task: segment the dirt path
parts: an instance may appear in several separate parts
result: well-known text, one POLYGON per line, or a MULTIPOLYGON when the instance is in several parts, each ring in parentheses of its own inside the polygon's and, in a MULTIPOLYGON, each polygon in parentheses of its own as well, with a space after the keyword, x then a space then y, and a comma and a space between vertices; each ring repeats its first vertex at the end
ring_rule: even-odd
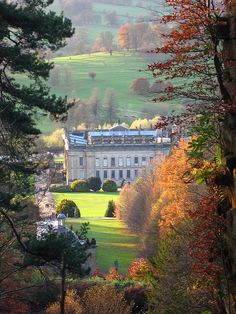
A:
POLYGON ((54 201, 52 193, 48 190, 50 183, 49 169, 48 169, 44 171, 40 175, 36 177, 36 198, 37 204, 39 208, 40 217, 44 219, 44 218, 55 217, 56 214, 54 201))

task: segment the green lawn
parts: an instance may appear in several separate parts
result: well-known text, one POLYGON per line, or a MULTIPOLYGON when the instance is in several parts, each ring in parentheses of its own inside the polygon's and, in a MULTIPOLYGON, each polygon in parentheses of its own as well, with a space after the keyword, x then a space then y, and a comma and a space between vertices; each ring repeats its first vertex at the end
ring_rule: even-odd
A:
POLYGON ((54 199, 56 204, 59 204, 62 199, 66 199, 73 200, 76 204, 80 210, 81 214, 81 217, 104 217, 105 212, 107 208, 107 205, 109 200, 113 200, 115 201, 118 197, 118 193, 92 192, 90 193, 53 193, 54 199))
POLYGON ((90 239, 95 238, 97 242, 97 264, 101 272, 108 272, 109 268, 114 266, 114 262, 117 258, 119 265, 119 271, 124 274, 126 273, 128 267, 137 254, 137 250, 136 248, 137 242, 137 238, 135 235, 128 233, 124 226, 121 222, 114 219, 95 219, 92 218, 88 219, 67 219, 67 226, 73 226, 73 230, 78 230, 81 222, 86 221, 90 221, 90 230, 88 236, 90 239))
POLYGON ((67 226, 73 226, 73 230, 77 230, 82 222, 89 221, 90 223, 90 230, 88 236, 90 239, 95 238, 98 246, 97 251, 97 262, 99 269, 103 272, 108 272, 109 268, 114 266, 114 261, 117 259, 119 263, 119 269, 121 273, 126 273, 129 265, 136 256, 137 250, 137 237, 127 231, 124 224, 116 219, 104 218, 104 214, 109 200, 116 200, 118 196, 118 193, 111 193, 99 192, 95 193, 52 193, 57 205, 61 199, 65 198, 73 200, 78 206, 81 212, 82 218, 78 219, 67 219, 67 226))

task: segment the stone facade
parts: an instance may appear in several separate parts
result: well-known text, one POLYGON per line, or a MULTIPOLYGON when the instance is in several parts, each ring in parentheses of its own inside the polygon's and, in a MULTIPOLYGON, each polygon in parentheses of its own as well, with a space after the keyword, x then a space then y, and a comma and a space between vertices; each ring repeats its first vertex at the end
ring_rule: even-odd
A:
POLYGON ((139 172, 151 161, 155 158, 160 158, 169 153, 171 142, 170 138, 164 132, 152 130, 130 130, 121 126, 117 126, 107 130, 91 131, 69 132, 65 138, 65 165, 67 184, 71 183, 74 179, 86 179, 95 176, 100 177, 102 181, 109 179, 113 179, 119 186, 123 181, 132 182, 137 178, 139 172))

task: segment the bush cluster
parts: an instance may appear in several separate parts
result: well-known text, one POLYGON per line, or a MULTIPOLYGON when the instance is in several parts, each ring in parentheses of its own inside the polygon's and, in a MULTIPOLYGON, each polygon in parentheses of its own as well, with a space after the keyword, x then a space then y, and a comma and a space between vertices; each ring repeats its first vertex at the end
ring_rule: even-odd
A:
POLYGON ((71 190, 75 192, 88 192, 91 190, 96 192, 97 191, 101 189, 101 187, 102 183, 100 178, 98 177, 91 177, 86 180, 74 180, 71 184, 71 190))
POLYGON ((70 186, 66 185, 60 185, 52 184, 54 185, 50 185, 49 190, 51 192, 65 193, 70 192, 72 191, 70 186))
POLYGON ((101 188, 102 183, 100 177, 91 177, 87 179, 88 185, 90 190, 96 191, 95 192, 100 190, 101 188))
POLYGON ((89 192, 89 186, 87 180, 76 180, 71 183, 71 190, 75 192, 89 192))
POLYGON ((116 192, 117 190, 117 186, 115 181, 110 179, 107 179, 103 184, 102 189, 104 190, 102 191, 109 192, 116 192))

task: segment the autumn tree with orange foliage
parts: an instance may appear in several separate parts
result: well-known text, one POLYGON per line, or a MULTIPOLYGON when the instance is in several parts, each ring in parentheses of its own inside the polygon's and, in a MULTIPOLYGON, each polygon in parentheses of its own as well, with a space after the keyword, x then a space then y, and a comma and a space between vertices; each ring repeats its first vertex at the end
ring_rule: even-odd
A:
MULTIPOLYGON (((147 254, 152 261, 153 265, 156 270, 151 281, 153 288, 150 294, 150 308, 155 312, 188 313, 195 309, 208 310, 217 310, 222 307, 221 293, 220 288, 223 281, 225 283, 224 269, 221 255, 222 239, 222 231, 224 227, 224 218, 218 215, 216 202, 207 207, 213 196, 211 190, 205 186, 196 184, 193 175, 195 171, 187 154, 188 142, 180 142, 179 147, 173 149, 171 155, 160 164, 151 164, 153 168, 151 174, 153 184, 148 184, 149 192, 144 194, 142 189, 138 191, 145 196, 150 208, 146 213, 146 217, 139 235, 142 254, 147 254)), ((122 203, 123 217, 129 217, 128 221, 132 221, 132 215, 136 219, 136 212, 131 210, 138 205, 137 199, 132 196, 132 187, 128 188, 126 198, 122 190, 121 199, 128 201, 122 203)), ((137 182, 146 181, 141 176, 137 182)))
MULTIPOLYGON (((164 25, 172 25, 168 34, 163 35, 164 44, 153 50, 158 54, 166 54, 168 57, 149 65, 149 69, 155 77, 163 76, 167 79, 179 79, 181 83, 165 91, 160 97, 155 99, 163 101, 171 99, 182 98, 187 104, 187 109, 183 114, 164 117, 160 126, 165 125, 172 121, 179 124, 183 124, 186 127, 187 122, 190 125, 198 120, 196 115, 210 113, 210 118, 215 119, 219 117, 224 118, 225 112, 235 112, 231 97, 226 88, 224 82, 227 72, 225 68, 227 61, 227 57, 222 50, 222 44, 218 37, 216 25, 225 14, 225 10, 223 2, 217 1, 206 1, 198 0, 193 2, 186 0, 166 0, 166 3, 170 8, 171 13, 164 16, 161 21, 164 25)), ((217 119, 219 126, 220 121, 217 119)))

